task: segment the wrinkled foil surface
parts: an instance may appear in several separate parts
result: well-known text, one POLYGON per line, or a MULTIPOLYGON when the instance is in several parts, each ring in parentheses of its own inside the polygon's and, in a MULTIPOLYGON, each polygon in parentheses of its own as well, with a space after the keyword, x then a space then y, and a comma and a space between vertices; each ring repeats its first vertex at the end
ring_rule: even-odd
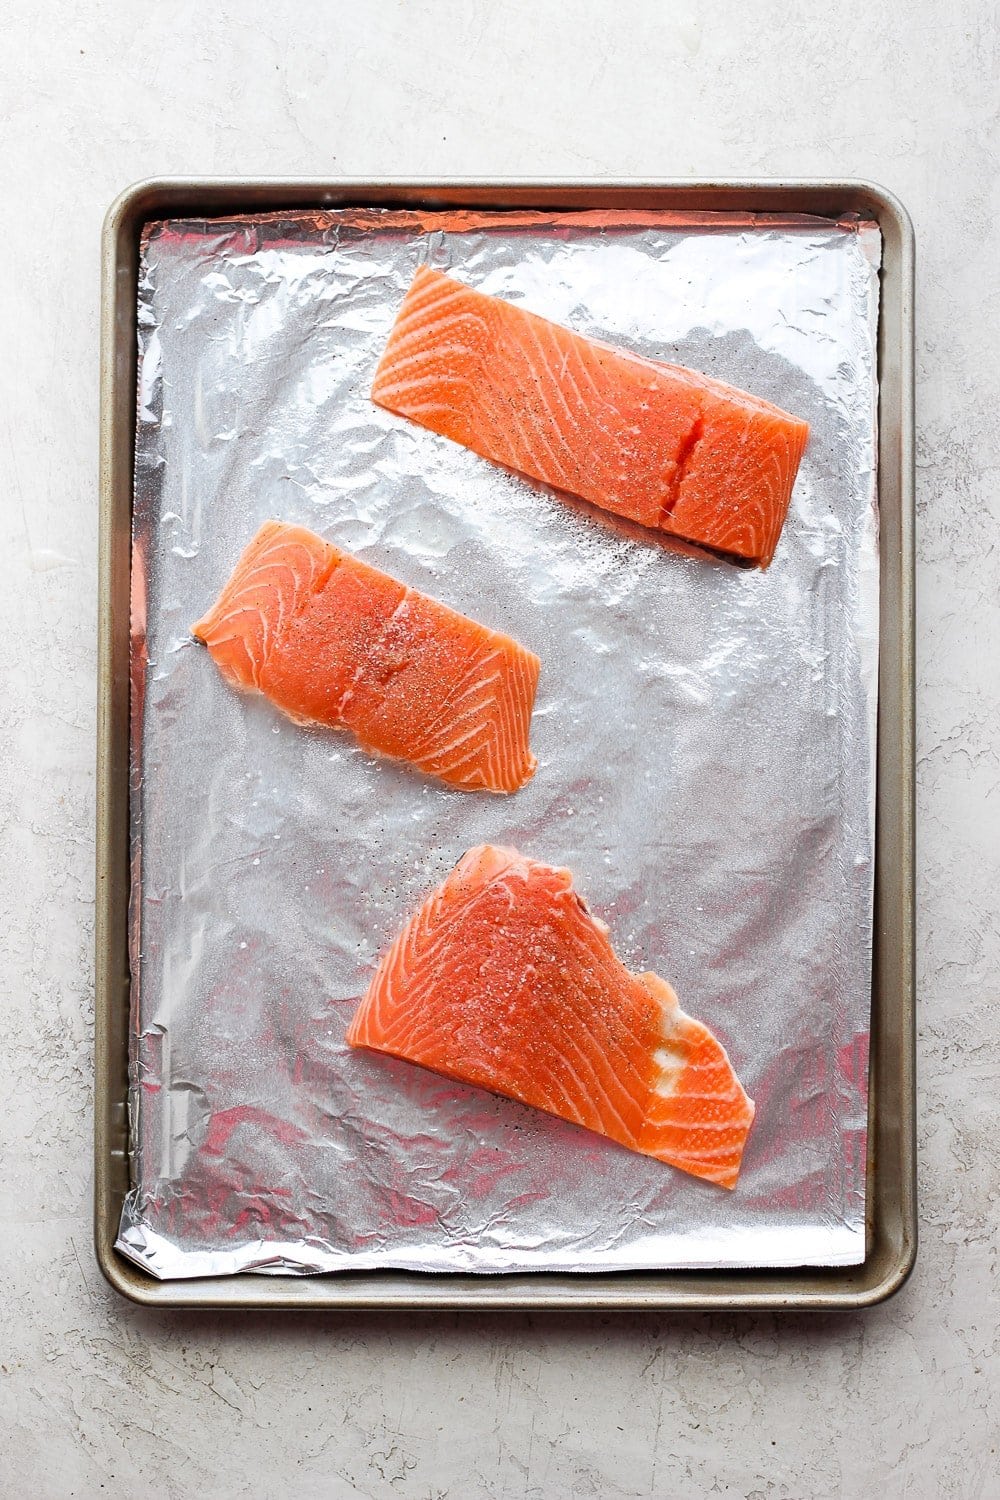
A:
POLYGON ((141 250, 133 588, 131 1188, 117 1248, 159 1277, 389 1267, 476 1272, 849 1264, 863 1259, 872 900, 877 601, 875 449, 878 228, 854 222, 725 215, 420 213, 359 210, 151 224, 141 250), (530 856, 568 867, 629 968, 658 970, 724 1043, 758 1110, 738 1185, 730 1194, 541 1113, 404 1063, 344 1048, 344 1031, 383 948, 468 847, 482 842, 512 843, 530 856), (774 564, 764 573, 703 556, 509 473, 369 402, 371 377, 414 268, 425 261, 588 335, 725 379, 809 420, 812 432, 774 564), (234 693, 190 634, 259 524, 270 516, 303 524, 389 573, 526 644, 544 663, 531 737, 540 768, 515 797, 461 793, 359 749, 345 733, 297 727, 263 699, 234 693))

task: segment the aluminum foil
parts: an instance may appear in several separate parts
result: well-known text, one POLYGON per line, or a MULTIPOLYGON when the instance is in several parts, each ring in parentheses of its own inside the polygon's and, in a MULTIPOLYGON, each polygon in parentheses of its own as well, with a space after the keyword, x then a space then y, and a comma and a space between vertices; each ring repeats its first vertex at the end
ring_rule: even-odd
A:
POLYGON ((132 1186, 117 1248, 159 1277, 389 1267, 477 1272, 847 1264, 863 1259, 872 896, 877 613, 875 449, 878 229, 865 223, 728 215, 478 214, 352 211, 150 225, 141 258, 134 576, 132 1186), (631 969, 657 969, 724 1042, 758 1110, 737 1189, 728 1194, 551 1117, 398 1061, 345 1049, 343 1034, 383 947, 468 847, 489 840, 569 868, 631 969), (703 557, 513 475, 371 404, 368 393, 378 357, 415 267, 424 260, 586 334, 723 377, 809 420, 812 431, 776 560, 766 573, 703 557), (512 798, 457 792, 362 751, 344 734, 295 726, 264 701, 232 692, 190 633, 258 525, 269 516, 307 525, 400 579, 521 640, 544 661, 531 739, 541 764, 533 782, 512 798))

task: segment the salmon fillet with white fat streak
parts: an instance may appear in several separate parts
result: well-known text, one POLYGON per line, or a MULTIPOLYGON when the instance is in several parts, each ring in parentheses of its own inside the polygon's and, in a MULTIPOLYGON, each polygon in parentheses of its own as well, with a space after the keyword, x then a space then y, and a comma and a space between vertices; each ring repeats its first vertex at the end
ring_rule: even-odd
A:
POLYGON ((245 550, 214 607, 191 630, 208 648, 221 672, 234 686, 262 693, 294 720, 350 729, 363 747, 404 760, 456 787, 513 793, 531 777, 537 764, 527 744, 540 660, 512 639, 485 627, 345 553, 304 528, 268 521, 245 550))
POLYGON ((624 1146, 729 1189, 735 1186, 754 1109, 720 1044, 703 1024, 685 1015, 671 986, 654 973, 629 973, 614 953, 605 924, 593 917, 573 887, 571 872, 533 861, 508 848, 483 846, 470 850, 403 929, 384 957, 347 1033, 349 1045, 379 1050, 531 1105, 602 1134, 624 1146))
POLYGON ((636 356, 584 337, 510 303, 483 294, 438 271, 421 266, 403 302, 375 376, 373 401, 465 446, 484 457, 666 534, 766 567, 774 555, 809 432, 807 423, 760 399, 697 372, 636 356))

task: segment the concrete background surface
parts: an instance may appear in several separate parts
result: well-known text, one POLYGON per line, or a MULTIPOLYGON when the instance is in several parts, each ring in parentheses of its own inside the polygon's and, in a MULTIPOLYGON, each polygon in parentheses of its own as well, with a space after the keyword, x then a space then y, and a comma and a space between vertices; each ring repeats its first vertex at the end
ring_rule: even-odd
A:
POLYGON ((0 182, 4 214, 0 277, 0 637, 7 641, 0 708, 0 877, 4 894, 0 1071, 0 1497, 405 1497, 409 1500, 595 1497, 995 1497, 1000 1495, 1000 1355, 997 1309, 998 890, 1000 886, 1000 420, 1000 24, 988 0, 738 4, 516 0, 388 0, 335 4, 266 0, 132 7, 101 0, 8 0, 0 15, 0 182), (162 173, 866 175, 894 189, 914 214, 919 244, 919 921, 921 1255, 911 1283, 885 1307, 859 1316, 579 1316, 279 1318, 150 1315, 121 1304, 102 1282, 90 1252, 98 283, 99 231, 106 204, 131 180, 162 173))

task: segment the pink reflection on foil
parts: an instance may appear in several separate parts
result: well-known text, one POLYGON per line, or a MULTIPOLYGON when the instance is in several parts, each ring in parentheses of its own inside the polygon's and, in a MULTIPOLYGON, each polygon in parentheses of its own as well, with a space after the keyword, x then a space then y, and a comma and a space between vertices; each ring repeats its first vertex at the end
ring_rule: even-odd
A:
POLYGON ((473 1174, 468 1181, 466 1193, 475 1198, 484 1198, 491 1194, 504 1177, 523 1170, 523 1164, 503 1154, 495 1147, 484 1146, 468 1154, 465 1165, 473 1174))
POLYGON ((294 1125, 252 1105, 241 1105, 213 1113, 202 1149, 202 1156, 222 1156, 235 1129, 241 1124, 250 1124, 265 1130, 283 1145, 294 1145, 307 1139, 304 1132, 294 1125))
POLYGON ((839 1050, 837 1056, 837 1065, 842 1077, 851 1085, 858 1089, 863 1103, 867 1106, 870 1035, 867 1031, 858 1034, 846 1045, 839 1050))
POLYGON ((437 1223, 438 1211, 432 1206, 404 1193, 390 1189, 382 1195, 385 1219, 396 1226, 421 1227, 437 1223))

